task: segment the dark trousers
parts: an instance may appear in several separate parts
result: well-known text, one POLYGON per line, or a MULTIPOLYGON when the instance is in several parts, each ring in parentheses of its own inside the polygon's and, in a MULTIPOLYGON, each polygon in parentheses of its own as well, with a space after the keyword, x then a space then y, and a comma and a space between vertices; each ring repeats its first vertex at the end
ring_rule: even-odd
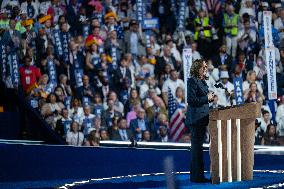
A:
POLYGON ((191 136, 191 156, 190 175, 190 180, 195 181, 197 181, 204 178, 204 171, 203 152, 203 143, 205 136, 206 130, 206 126, 200 125, 192 125, 190 126, 191 136))

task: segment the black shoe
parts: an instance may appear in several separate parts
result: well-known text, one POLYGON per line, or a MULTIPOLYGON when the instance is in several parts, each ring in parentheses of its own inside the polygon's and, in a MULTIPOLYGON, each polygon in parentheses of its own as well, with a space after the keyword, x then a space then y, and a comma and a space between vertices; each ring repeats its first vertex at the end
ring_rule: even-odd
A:
POLYGON ((201 179, 190 179, 191 182, 200 183, 211 183, 211 179, 203 178, 201 179))

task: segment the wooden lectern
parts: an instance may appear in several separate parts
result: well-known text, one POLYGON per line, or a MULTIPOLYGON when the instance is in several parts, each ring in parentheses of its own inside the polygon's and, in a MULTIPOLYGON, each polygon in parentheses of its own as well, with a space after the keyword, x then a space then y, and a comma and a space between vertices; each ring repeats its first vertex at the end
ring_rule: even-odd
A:
POLYGON ((254 152, 255 130, 255 119, 261 115, 261 105, 258 103, 249 103, 239 106, 231 107, 224 109, 218 109, 210 111, 209 131, 210 135, 210 143, 211 175, 212 183, 215 184, 221 182, 228 182, 246 180, 253 180, 254 152), (219 159, 219 153, 223 154, 219 159), (237 140, 238 136, 240 140, 237 140))

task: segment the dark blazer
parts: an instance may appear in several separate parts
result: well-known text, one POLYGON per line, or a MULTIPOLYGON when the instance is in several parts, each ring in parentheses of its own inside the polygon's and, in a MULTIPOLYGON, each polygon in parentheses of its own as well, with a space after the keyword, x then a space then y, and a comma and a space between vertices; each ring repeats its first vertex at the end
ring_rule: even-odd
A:
MULTIPOLYGON (((107 110, 106 110, 102 112, 101 119, 102 125, 105 127, 110 127, 112 123, 110 125, 110 122, 112 122, 111 113, 107 110)), ((118 118, 122 117, 122 114, 120 112, 116 111, 114 111, 114 116, 116 117, 120 117, 118 118)))
POLYGON ((21 46, 21 35, 19 31, 14 30, 14 34, 13 35, 17 37, 19 39, 19 43, 18 45, 20 46, 15 45, 15 44, 12 39, 13 36, 10 34, 9 30, 8 30, 4 32, 2 36, 2 40, 3 44, 10 47, 11 51, 17 51, 17 53, 21 46))
MULTIPOLYGON (((138 118, 131 120, 129 128, 131 129, 133 133, 137 134, 139 133, 136 133, 136 129, 138 128, 138 118)), ((150 124, 148 120, 149 119, 144 119, 146 130, 150 131, 151 134, 151 129, 150 124)))
MULTIPOLYGON (((124 43, 119 39, 117 39, 117 41, 119 45, 120 46, 116 47, 116 52, 117 60, 120 60, 121 58, 121 56, 124 51, 125 47, 124 48, 124 43)), ((107 53, 111 54, 111 50, 112 46, 111 40, 108 38, 107 38, 104 44, 105 50, 107 53)))
MULTIPOLYGON (((119 132, 119 129, 115 130, 111 130, 110 135, 110 139, 113 140, 118 141, 122 141, 122 137, 119 132)), ((126 131, 128 139, 129 140, 133 137, 133 133, 131 129, 126 129, 126 131)))
MULTIPOLYGON (((119 66, 114 72, 113 79, 113 83, 115 87, 116 92, 119 94, 120 90, 122 87, 122 83, 123 75, 119 66)), ((131 84, 131 72, 129 68, 126 68, 126 72, 125 77, 127 77, 130 82, 130 86, 131 84)))
POLYGON ((38 63, 39 66, 41 61, 45 56, 46 52, 45 43, 45 39, 39 36, 37 36, 35 40, 36 47, 36 51, 38 63))
MULTIPOLYGON (((227 65, 229 73, 231 71, 233 67, 232 66, 232 57, 229 55, 227 53, 225 59, 224 64, 227 65)), ((221 58, 220 54, 217 55, 212 58, 212 61, 215 68, 218 68, 221 64, 222 66, 221 58)))
MULTIPOLYGON (((164 73, 165 67, 165 66, 167 63, 164 58, 165 57, 158 57, 157 59, 157 63, 156 63, 154 71, 156 75, 160 76, 160 75, 164 73)), ((172 56, 171 55, 170 59, 175 69, 175 70, 180 71, 181 71, 181 66, 177 64, 176 59, 172 56)))
POLYGON ((186 125, 189 126, 199 124, 197 125, 207 126, 209 121, 209 104, 207 95, 209 91, 208 92, 208 87, 205 81, 200 80, 194 77, 191 77, 188 81, 188 90, 187 94, 188 100, 188 107, 186 115, 186 125))
POLYGON ((87 86, 89 87, 82 86, 77 88, 77 97, 82 100, 83 96, 89 97, 91 100, 93 97, 88 95, 86 92, 88 90, 90 90, 93 96, 95 95, 95 89, 90 85, 87 86))
POLYGON ((67 7, 67 19, 69 24, 70 22, 70 30, 72 34, 77 35, 79 32, 81 28, 80 29, 80 25, 78 13, 76 15, 76 13, 73 6, 70 3, 67 7))

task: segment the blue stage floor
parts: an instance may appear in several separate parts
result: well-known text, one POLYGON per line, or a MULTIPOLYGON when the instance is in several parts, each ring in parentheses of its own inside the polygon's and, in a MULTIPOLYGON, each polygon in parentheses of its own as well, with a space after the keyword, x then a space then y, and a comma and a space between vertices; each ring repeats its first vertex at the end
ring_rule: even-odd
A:
MULTIPOLYGON (((0 188, 11 189, 34 188, 41 188, 43 189, 59 187, 61 188, 80 189, 148 189, 152 188, 159 189, 166 189, 166 179, 164 174, 160 174, 139 175, 118 177, 100 179, 94 179, 82 181, 66 180, 37 181, 29 182, 7 183, 0 183, 0 188)), ((200 188, 213 189, 228 189, 257 188, 284 188, 284 171, 268 171, 258 170, 254 172, 254 180, 250 181, 234 182, 233 183, 209 184, 210 183, 205 184, 191 183, 188 178, 190 177, 188 173, 178 173, 175 178, 176 182, 176 189, 200 188)), ((206 173, 206 176, 209 177, 209 173, 206 173)))
MULTIPOLYGON (((161 174, 154 174, 150 175, 140 175, 112 178, 99 179, 95 179, 77 182, 66 186, 66 188, 77 189, 94 189, 92 188, 101 189, 121 189, 119 188, 128 189, 150 189, 148 188, 165 189, 166 187, 166 180, 165 175, 161 174)), ((184 173, 180 173, 176 174, 176 189, 199 188, 213 189, 218 188, 226 189, 237 188, 239 189, 244 188, 271 188, 269 187, 279 188, 284 187, 284 171, 267 171, 259 170, 254 172, 254 179, 251 181, 247 181, 228 183, 215 184, 215 185, 208 183, 207 184, 191 183, 189 180, 189 174, 184 173)), ((209 178, 209 172, 205 175, 209 178)))

